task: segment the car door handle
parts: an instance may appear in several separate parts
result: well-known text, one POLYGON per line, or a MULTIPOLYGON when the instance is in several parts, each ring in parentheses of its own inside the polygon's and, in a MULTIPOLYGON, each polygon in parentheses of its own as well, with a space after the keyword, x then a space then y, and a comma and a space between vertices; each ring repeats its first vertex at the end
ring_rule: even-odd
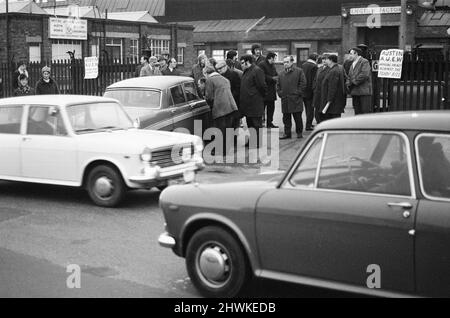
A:
POLYGON ((22 140, 24 142, 29 141, 32 139, 29 137, 23 137, 22 140))
POLYGON ((191 104, 189 105, 191 109, 194 109, 195 108, 197 104, 193 103, 195 104, 191 104))
POLYGON ((174 109, 170 111, 172 112, 170 113, 174 114, 178 111, 175 109, 174 109))
POLYGON ((413 208, 413 205, 411 203, 405 202, 401 202, 403 203, 388 203, 388 206, 391 207, 399 207, 404 209, 408 209, 408 210, 413 208))

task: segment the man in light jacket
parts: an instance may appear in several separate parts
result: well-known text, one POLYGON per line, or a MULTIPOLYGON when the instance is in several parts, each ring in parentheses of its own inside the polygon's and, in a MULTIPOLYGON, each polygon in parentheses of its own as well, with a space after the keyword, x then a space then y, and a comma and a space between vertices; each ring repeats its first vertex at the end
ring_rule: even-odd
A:
POLYGON ((205 73, 207 77, 205 87, 205 98, 212 110, 212 116, 214 123, 214 127, 219 128, 222 134, 224 149, 216 149, 216 155, 221 155, 226 154, 227 145, 226 130, 229 128, 234 128, 234 124, 236 113, 238 109, 231 91, 230 81, 218 73, 213 66, 205 66, 205 73))
POLYGON ((346 85, 352 97, 354 110, 356 115, 368 113, 373 113, 372 96, 372 84, 371 67, 369 61, 361 56, 363 52, 358 48, 354 48, 350 51, 349 58, 353 62, 350 68, 346 85))

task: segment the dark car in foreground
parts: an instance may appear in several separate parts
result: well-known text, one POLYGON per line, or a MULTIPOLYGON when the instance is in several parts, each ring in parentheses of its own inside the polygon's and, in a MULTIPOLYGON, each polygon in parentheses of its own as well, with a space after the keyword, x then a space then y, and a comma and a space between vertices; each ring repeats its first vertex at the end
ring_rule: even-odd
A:
POLYGON ((450 296, 450 176, 450 112, 414 112, 370 115, 334 120, 319 125, 286 172, 275 176, 259 176, 245 182, 206 185, 192 184, 168 188, 161 195, 160 202, 166 221, 166 232, 159 237, 160 245, 171 248, 179 256, 186 258, 187 270, 192 281, 201 294, 209 297, 237 295, 250 278, 258 277, 378 296, 450 296))
POLYGON ((124 107, 128 114, 134 119, 138 121, 141 129, 149 129, 171 131, 182 128, 186 130, 190 133, 199 135, 210 126, 211 120, 211 111, 205 100, 199 97, 193 79, 189 77, 179 76, 149 76, 129 79, 115 83, 107 88, 104 96, 118 100, 124 107), (201 126, 194 126, 196 120, 201 126))

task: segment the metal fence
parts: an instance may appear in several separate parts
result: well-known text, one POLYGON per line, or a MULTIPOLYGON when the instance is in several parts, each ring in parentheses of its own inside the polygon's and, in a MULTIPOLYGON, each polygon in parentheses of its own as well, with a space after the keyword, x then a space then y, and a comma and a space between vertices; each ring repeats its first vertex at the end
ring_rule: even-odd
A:
POLYGON ((435 110, 450 109, 450 53, 445 56, 427 58, 410 55, 405 55, 404 59, 401 79, 379 79, 374 72, 374 99, 375 111, 381 112, 392 111, 435 110))
MULTIPOLYGON (((29 86, 34 87, 41 77, 41 69, 46 65, 51 67, 51 76, 57 82, 62 94, 93 95, 102 96, 106 87, 116 82, 136 76, 136 70, 139 65, 138 60, 127 59, 124 63, 117 61, 99 61, 99 76, 95 79, 84 79, 84 60, 66 60, 36 63, 28 63, 27 68, 29 76, 29 86)), ((15 64, 10 65, 4 64, 0 66, 0 77, 2 81, 2 97, 8 97, 14 95, 12 83, 13 83, 13 73, 19 66, 15 64)))

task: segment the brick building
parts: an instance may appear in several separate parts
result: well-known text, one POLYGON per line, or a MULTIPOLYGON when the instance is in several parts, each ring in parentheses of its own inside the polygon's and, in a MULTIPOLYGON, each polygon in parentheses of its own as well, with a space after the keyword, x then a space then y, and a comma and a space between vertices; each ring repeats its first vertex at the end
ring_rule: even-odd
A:
POLYGON ((193 26, 181 24, 162 24, 153 19, 148 11, 127 12, 119 15, 112 13, 108 16, 89 7, 79 7, 77 12, 81 15, 68 17, 72 14, 61 8, 59 12, 39 7, 32 1, 19 1, 9 3, 9 12, 7 16, 4 3, 0 3, 0 63, 5 63, 8 59, 12 62, 23 60, 34 62, 69 59, 68 51, 74 52, 76 59, 91 56, 107 57, 111 59, 124 61, 128 58, 137 59, 144 49, 152 49, 152 54, 159 55, 163 51, 167 50, 178 60, 181 71, 190 69, 196 53, 193 49, 193 26))

